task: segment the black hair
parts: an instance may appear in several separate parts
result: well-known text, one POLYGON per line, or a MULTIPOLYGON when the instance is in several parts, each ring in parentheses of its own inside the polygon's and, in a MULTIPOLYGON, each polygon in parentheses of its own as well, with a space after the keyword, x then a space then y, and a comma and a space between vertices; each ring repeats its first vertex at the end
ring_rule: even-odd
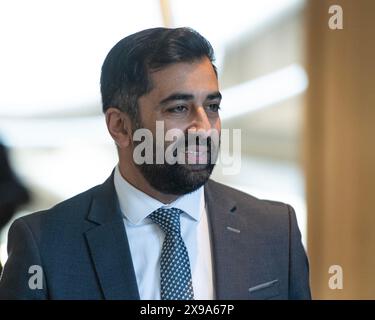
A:
POLYGON ((217 72, 216 68, 213 64, 214 58, 214 52, 212 46, 206 39, 193 29, 192 28, 157 28, 147 29, 128 36, 119 41, 110 51, 105 59, 102 67, 100 80, 103 111, 104 113, 110 107, 115 107, 127 113, 133 121, 137 121, 138 117, 138 98, 152 90, 152 84, 149 77, 150 72, 159 70, 170 64, 180 62, 193 62, 206 57, 210 60, 216 74, 217 72))

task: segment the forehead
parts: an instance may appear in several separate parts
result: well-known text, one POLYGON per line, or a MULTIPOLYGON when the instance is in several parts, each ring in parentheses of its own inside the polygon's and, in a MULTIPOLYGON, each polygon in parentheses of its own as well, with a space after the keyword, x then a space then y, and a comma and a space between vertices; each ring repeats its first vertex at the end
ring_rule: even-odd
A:
POLYGON ((218 91, 218 81, 212 65, 208 58, 204 58, 193 62, 184 62, 172 64, 160 70, 150 74, 150 78, 153 88, 149 94, 157 98, 161 98, 173 92, 189 92, 193 94, 206 93, 216 91, 218 91))

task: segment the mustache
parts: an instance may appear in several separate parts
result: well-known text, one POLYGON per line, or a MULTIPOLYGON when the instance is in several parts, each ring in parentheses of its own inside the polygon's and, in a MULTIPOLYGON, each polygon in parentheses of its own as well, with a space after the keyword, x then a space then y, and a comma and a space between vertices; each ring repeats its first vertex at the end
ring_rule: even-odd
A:
POLYGON ((171 143, 175 145, 175 148, 181 147, 181 145, 184 145, 185 149, 188 149, 192 147, 202 146, 206 146, 210 151, 212 144, 212 139, 210 136, 204 137, 199 135, 195 135, 192 139, 191 134, 185 134, 183 138, 180 138, 173 142, 171 143))
MULTIPOLYGON (((172 143, 174 149, 172 153, 174 157, 177 157, 178 153, 179 150, 184 147, 185 152, 189 150, 194 150, 200 146, 203 146, 207 148, 207 152, 210 160, 211 156, 211 149, 213 145, 212 138, 209 136, 204 136, 197 134, 192 137, 191 134, 186 134, 181 138, 180 138, 173 142, 172 143)), ((213 149, 216 150, 216 148, 213 149)))

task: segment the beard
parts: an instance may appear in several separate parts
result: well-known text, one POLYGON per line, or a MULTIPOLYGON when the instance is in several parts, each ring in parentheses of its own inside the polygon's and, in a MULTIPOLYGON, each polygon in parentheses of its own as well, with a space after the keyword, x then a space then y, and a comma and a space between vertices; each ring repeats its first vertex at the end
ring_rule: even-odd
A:
MULTIPOLYGON (((207 161, 203 164, 176 163, 172 164, 165 163, 161 164, 156 164, 156 150, 157 146, 154 140, 153 145, 154 152, 153 154, 154 160, 152 164, 142 163, 144 164, 136 164, 146 181, 155 189, 164 194, 178 195, 182 195, 190 193, 198 189, 207 182, 215 166, 218 151, 220 144, 220 139, 219 141, 219 145, 215 145, 209 136, 204 141, 206 142, 205 146, 207 146, 207 161)), ((187 133, 182 141, 178 142, 186 145, 184 150, 188 150, 189 147, 187 142, 188 140, 187 133)), ((198 146, 199 144, 197 139, 194 148, 198 146)), ((137 145, 141 142, 134 141, 134 144, 137 145)), ((175 150, 173 155, 177 156, 177 150, 175 150)), ((165 149, 169 146, 165 146, 164 153, 165 149)))
POLYGON ((141 173, 151 186, 160 192, 165 194, 180 195, 191 193, 199 188, 207 182, 214 168, 215 164, 207 164, 204 169, 195 170, 188 167, 190 165, 175 164, 171 165, 167 164, 143 164, 139 165, 141 173))

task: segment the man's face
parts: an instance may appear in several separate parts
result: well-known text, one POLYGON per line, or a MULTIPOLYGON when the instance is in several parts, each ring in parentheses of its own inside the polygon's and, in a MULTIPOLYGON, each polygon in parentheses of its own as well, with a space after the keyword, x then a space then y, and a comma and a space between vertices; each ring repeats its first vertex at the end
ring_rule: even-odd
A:
MULTIPOLYGON (((211 154, 217 155, 219 144, 218 139, 211 139, 212 130, 220 135, 221 125, 218 109, 221 101, 216 74, 209 59, 205 58, 191 63, 177 63, 151 73, 150 77, 154 88, 147 94, 139 98, 138 102, 141 126, 151 131, 154 138, 154 154, 157 148, 161 148, 155 143, 157 121, 164 121, 164 133, 172 129, 179 129, 184 134, 174 145, 184 144, 184 150, 185 164, 178 163, 174 164, 155 164, 157 163, 137 165, 146 180, 156 189, 162 193, 180 195, 194 191, 207 181, 213 169, 216 158, 211 159, 211 154), (195 139, 188 139, 188 134, 194 133, 203 139, 199 141, 195 139)), ((163 153, 172 142, 165 141, 163 153)), ((138 145, 135 141, 134 146, 138 145)))

